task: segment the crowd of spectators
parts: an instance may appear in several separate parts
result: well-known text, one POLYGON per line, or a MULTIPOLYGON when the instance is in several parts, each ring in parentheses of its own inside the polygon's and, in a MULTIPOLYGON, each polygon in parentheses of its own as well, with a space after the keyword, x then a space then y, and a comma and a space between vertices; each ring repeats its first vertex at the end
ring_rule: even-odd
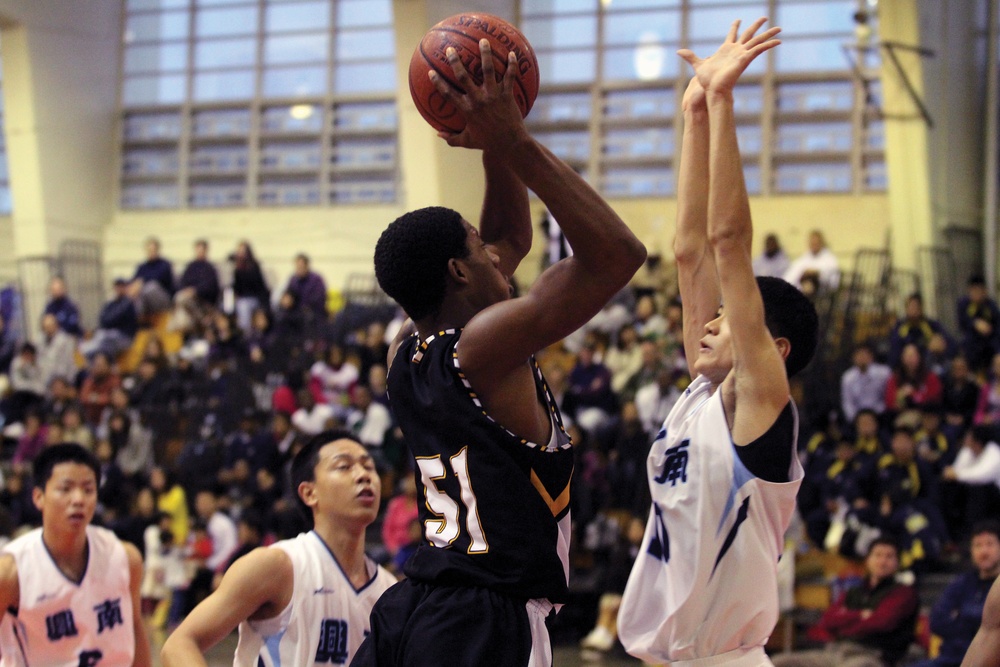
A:
MULTIPOLYGON (((381 534, 369 536, 382 561, 397 568, 421 538, 411 463, 387 402, 385 360, 389 341, 402 322, 401 312, 389 306, 328 311, 327 285, 303 253, 294 258, 294 274, 279 290, 269 285, 249 243, 242 241, 228 258, 229 270, 221 273, 210 258, 208 242, 195 241, 193 258, 178 278, 152 238, 133 276, 116 278, 95 328, 87 331, 62 279, 54 277, 35 341, 16 341, 0 319, 0 374, 8 379, 0 410, 3 420, 1 523, 9 531, 40 520, 31 500, 31 460, 47 444, 71 440, 94 450, 102 464, 98 519, 145 552, 147 611, 158 626, 175 622, 208 592, 225 565, 256 546, 303 530, 288 482, 288 463, 301 442, 333 424, 348 427, 373 451, 386 489, 381 534), (181 348, 168 354, 158 336, 160 315, 183 337, 181 348), (121 362, 144 328, 151 331, 132 368, 121 362)), ((863 561, 878 544, 893 544, 900 569, 921 574, 950 567, 961 558, 979 521, 1000 515, 1000 311, 976 276, 956 308, 961 329, 951 332, 925 314, 920 294, 911 295, 887 339, 860 343, 839 387, 839 410, 802 419, 800 453, 806 472, 798 504, 809 545, 863 561)), ((676 298, 672 264, 653 253, 634 281, 584 328, 537 357, 562 411, 578 452, 574 491, 573 586, 592 590, 602 613, 615 608, 636 550, 635 529, 649 512, 645 455, 663 420, 689 381, 681 337, 682 305, 676 298)), ((773 234, 755 265, 760 273, 783 273, 815 291, 836 289, 840 271, 820 232, 812 233, 807 253, 791 263, 773 234)), ((604 631, 589 635, 603 649, 604 631)))

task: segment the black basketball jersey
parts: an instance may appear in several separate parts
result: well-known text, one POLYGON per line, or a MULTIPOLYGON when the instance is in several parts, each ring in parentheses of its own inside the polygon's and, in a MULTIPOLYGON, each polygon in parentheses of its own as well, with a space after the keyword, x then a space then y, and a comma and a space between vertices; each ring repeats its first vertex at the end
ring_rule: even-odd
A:
POLYGON ((415 460, 418 491, 423 499, 419 511, 426 540, 404 566, 404 573, 415 580, 450 585, 479 586, 515 596, 563 601, 567 589, 570 522, 569 509, 570 483, 573 471, 573 450, 558 409, 533 358, 537 398, 552 414, 553 434, 548 443, 532 443, 508 431, 489 416, 459 366, 456 350, 462 332, 448 329, 422 342, 414 335, 399 347, 387 379, 390 405, 415 460))

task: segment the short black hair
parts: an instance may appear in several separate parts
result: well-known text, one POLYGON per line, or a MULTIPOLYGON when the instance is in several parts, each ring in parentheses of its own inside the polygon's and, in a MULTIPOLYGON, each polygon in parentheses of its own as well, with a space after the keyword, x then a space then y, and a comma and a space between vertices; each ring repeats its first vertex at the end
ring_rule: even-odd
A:
POLYGON ((999 542, 1000 540, 1000 521, 989 519, 978 521, 972 526, 970 537, 974 538, 979 535, 984 534, 991 534, 996 537, 999 542))
POLYGON ((872 541, 869 546, 866 553, 866 557, 870 555, 874 550, 876 546, 888 546, 894 549, 894 550, 898 559, 901 555, 901 549, 897 540, 887 535, 881 535, 872 541))
POLYGON ((415 322, 440 310, 446 292, 448 263, 453 258, 465 259, 469 253, 466 228, 461 224, 462 216, 454 210, 443 207, 427 207, 404 214, 391 223, 382 234, 376 245, 374 260, 376 277, 382 290, 397 302, 415 322))
POLYGON ((972 426, 969 432, 972 438, 977 442, 985 446, 989 442, 994 441, 996 432, 994 427, 992 425, 984 424, 979 424, 972 426))
POLYGON ((291 490, 300 508, 308 519, 312 521, 312 511, 299 496, 298 489, 303 482, 315 482, 315 468, 319 461, 319 452, 326 445, 336 441, 346 439, 365 447, 352 432, 342 429, 330 429, 311 437, 293 457, 291 468, 291 490))
POLYGON ((764 306, 766 327, 774 338, 784 337, 790 342, 790 352, 785 361, 787 375, 789 379, 808 365, 814 355, 818 339, 818 316, 814 305, 799 289, 780 278, 760 276, 756 278, 764 306))
POLYGON ((34 460, 33 466, 34 484, 36 488, 44 489, 52 475, 55 466, 64 463, 75 463, 87 466, 94 472, 96 482, 100 480, 100 464, 95 455, 80 445, 73 443, 64 443, 50 446, 43 449, 34 460))

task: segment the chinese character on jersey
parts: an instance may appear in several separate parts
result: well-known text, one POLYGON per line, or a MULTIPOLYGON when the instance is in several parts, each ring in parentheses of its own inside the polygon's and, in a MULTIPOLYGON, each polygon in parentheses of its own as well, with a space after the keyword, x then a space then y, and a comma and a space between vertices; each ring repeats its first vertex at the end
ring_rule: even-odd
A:
POLYGON ((345 664, 348 656, 347 646, 348 632, 348 626, 346 620, 336 619, 324 619, 321 624, 320 639, 315 661, 319 663, 345 664))
POLYGON ((56 641, 68 636, 75 636, 79 633, 76 627, 72 611, 67 609, 46 617, 47 636, 50 641, 56 641))
POLYGON ((111 630, 117 625, 123 625, 123 620, 120 605, 120 597, 113 600, 109 599, 94 607, 97 616, 98 624, 98 635, 105 630, 111 630))
POLYGON ((690 439, 685 439, 679 445, 664 452, 665 456, 663 466, 661 471, 654 481, 659 484, 669 482, 672 487, 676 486, 679 481, 683 483, 687 481, 687 467, 689 459, 688 449, 690 444, 690 439))

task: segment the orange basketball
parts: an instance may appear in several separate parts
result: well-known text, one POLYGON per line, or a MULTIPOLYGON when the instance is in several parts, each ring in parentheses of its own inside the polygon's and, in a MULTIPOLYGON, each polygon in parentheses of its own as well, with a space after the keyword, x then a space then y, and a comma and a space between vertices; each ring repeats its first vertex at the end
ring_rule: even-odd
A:
POLYGON ((483 38, 490 40, 496 76, 499 83, 506 71, 508 53, 513 50, 517 57, 518 76, 514 88, 514 96, 523 116, 528 114, 537 96, 539 84, 538 62, 531 45, 518 29, 504 19, 488 14, 471 12, 454 15, 433 26, 424 36, 412 56, 409 71, 409 84, 411 95, 422 117, 437 130, 459 133, 465 126, 465 119, 455 106, 443 98, 428 77, 428 72, 433 69, 457 91, 466 92, 458 84, 446 56, 446 48, 453 47, 467 70, 478 85, 483 81, 479 42, 483 38))

